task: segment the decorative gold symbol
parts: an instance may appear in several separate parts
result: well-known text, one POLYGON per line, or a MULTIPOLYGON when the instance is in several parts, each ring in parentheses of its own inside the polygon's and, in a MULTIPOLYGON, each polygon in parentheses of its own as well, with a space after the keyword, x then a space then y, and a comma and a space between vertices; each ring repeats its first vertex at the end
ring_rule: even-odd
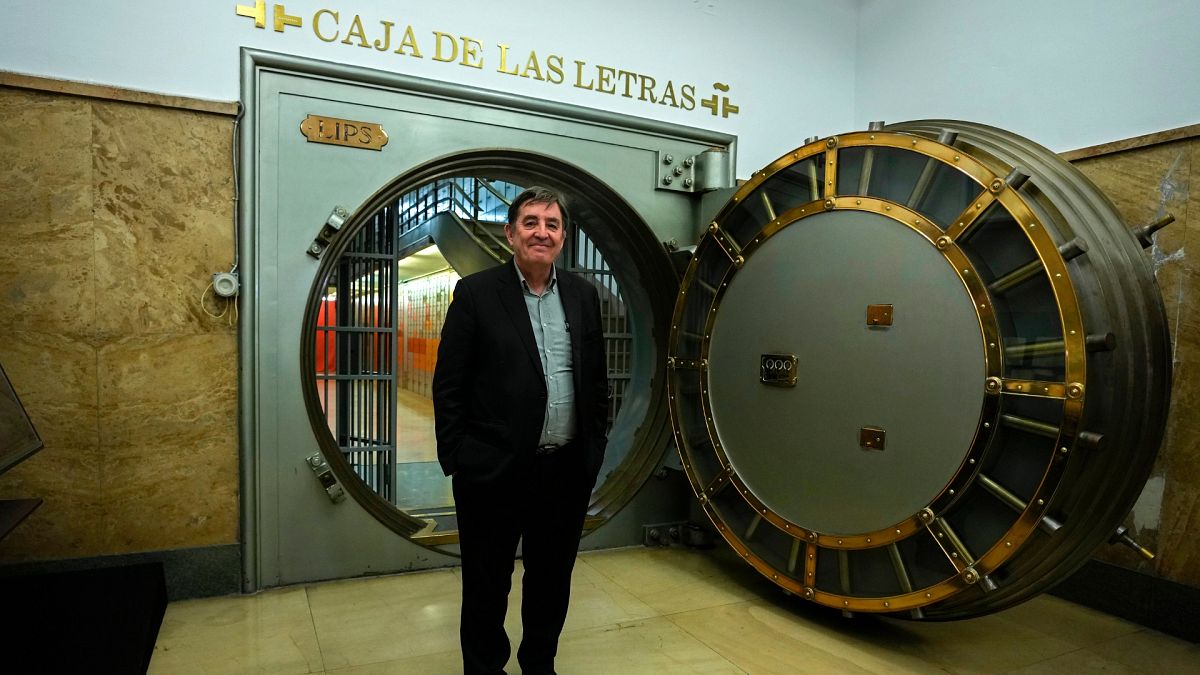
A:
MULTIPOLYGON (((731 114, 737 114, 739 111, 739 107, 731 103, 728 97, 720 97, 720 105, 718 105, 718 96, 714 94, 708 98, 700 101, 701 106, 710 110, 712 115, 715 116, 720 112, 722 117, 726 118, 731 114)), ((712 85, 717 90, 723 92, 730 92, 730 85, 717 82, 712 85)))
MULTIPOLYGON (((235 10, 237 15, 254 19, 256 28, 263 29, 266 24, 266 5, 265 0, 256 0, 255 6, 248 6, 236 5, 235 10)), ((273 29, 277 32, 283 32, 286 26, 299 27, 303 25, 301 17, 287 14, 284 4, 274 4, 273 9, 273 29)))
POLYGON ((363 122, 309 114, 300 125, 300 130, 309 142, 338 145, 347 147, 380 151, 389 141, 388 136, 379 123, 363 122))
POLYGON ((265 28, 266 11, 265 4, 265 0, 257 0, 253 7, 237 5, 235 9, 237 15, 255 19, 255 28, 265 28))

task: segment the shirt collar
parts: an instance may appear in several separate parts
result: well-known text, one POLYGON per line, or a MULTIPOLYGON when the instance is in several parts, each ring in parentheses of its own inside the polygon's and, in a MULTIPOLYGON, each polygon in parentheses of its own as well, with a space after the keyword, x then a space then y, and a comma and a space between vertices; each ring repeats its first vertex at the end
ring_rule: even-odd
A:
MULTIPOLYGON (((551 273, 549 282, 544 292, 555 292, 556 289, 557 275, 556 265, 551 265, 551 273)), ((513 264, 524 292, 532 293, 527 281, 520 268, 516 263, 514 258, 513 264)))

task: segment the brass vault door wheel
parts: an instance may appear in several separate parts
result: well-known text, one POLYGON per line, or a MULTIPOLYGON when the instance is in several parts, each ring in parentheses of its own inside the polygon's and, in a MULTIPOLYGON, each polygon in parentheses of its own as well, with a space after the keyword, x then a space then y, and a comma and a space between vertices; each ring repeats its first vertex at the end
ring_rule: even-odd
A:
POLYGON ((1039 593, 1075 570, 1113 533, 1141 491, 1162 438, 1170 385, 1169 340, 1158 290, 1139 247, 1108 201, 1079 172, 1042 147, 992 127, 959 122, 926 120, 808 142, 755 174, 718 214, 699 243, 681 286, 670 331, 668 388, 673 430, 693 491, 720 533, 746 561, 784 589, 820 604, 851 611, 898 612, 917 618, 959 618, 1005 608, 1039 593))

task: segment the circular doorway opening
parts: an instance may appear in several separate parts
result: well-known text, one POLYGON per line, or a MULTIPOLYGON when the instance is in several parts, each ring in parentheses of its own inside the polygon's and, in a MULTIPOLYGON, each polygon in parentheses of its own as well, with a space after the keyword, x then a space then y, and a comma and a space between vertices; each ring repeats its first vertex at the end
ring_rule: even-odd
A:
POLYGON ((456 552, 457 530, 452 494, 436 460, 430 389, 441 325, 456 279, 510 258, 503 231, 509 201, 528 185, 541 184, 565 194, 574 219, 559 265, 579 274, 596 286, 601 298, 612 396, 609 414, 609 447, 589 509, 588 530, 597 528, 630 501, 658 465, 670 439, 663 363, 656 337, 665 335, 677 281, 665 251, 633 207, 599 180, 575 166, 535 153, 511 150, 481 150, 433 160, 396 177, 351 214, 323 256, 307 304, 302 330, 301 369, 307 413, 323 454, 349 494, 380 521, 412 541, 450 553, 456 552))

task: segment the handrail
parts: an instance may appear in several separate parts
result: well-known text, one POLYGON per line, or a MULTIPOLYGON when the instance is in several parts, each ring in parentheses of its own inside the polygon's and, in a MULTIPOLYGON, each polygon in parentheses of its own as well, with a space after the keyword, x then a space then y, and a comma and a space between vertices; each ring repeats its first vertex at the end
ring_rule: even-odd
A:
POLYGON ((484 178, 477 178, 476 180, 486 189, 490 192, 506 206, 511 206, 511 200, 510 200, 492 186, 490 181, 484 178))
POLYGON ((418 189, 415 194, 409 193, 398 198, 395 205, 399 212, 400 234, 406 232, 433 215, 449 208, 457 207, 470 216, 471 220, 479 221, 481 212, 485 209, 481 199, 475 199, 474 191, 463 186, 461 181, 469 181, 474 185, 482 186, 502 204, 509 205, 510 201, 486 179, 474 177, 464 177, 453 179, 439 179, 418 189), (406 206, 401 206, 406 199, 413 200, 406 206), (447 193, 443 195, 443 188, 448 188, 447 193), (456 195, 461 195, 462 199, 457 199, 456 195))
MULTIPOLYGON (((493 259, 498 263, 503 262, 504 258, 493 248, 486 245, 486 242, 480 240, 479 236, 473 231, 475 228, 469 227, 459 215, 452 210, 446 212, 463 231, 466 235, 475 241, 479 245, 480 249, 484 251, 493 259)), ((483 232, 494 242, 499 243, 493 235, 485 229, 483 232)), ((511 253, 507 246, 502 244, 500 250, 511 253)))

